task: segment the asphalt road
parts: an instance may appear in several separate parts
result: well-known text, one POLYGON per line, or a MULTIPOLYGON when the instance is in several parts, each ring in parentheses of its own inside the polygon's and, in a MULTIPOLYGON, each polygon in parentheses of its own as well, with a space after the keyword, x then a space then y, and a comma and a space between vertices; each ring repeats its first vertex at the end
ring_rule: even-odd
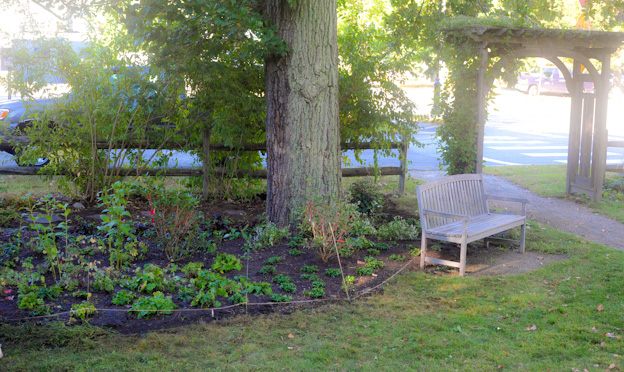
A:
MULTIPOLYGON (((490 113, 485 127, 484 152, 485 166, 552 164, 566 163, 570 104, 570 97, 549 96, 530 97, 520 92, 505 89, 497 91, 498 95, 489 108, 490 113)), ((434 126, 421 124, 421 129, 414 137, 423 147, 412 146, 408 151, 409 170, 439 170, 439 165, 434 126)), ((611 97, 609 104, 608 123, 609 139, 624 141, 624 95, 611 97)), ((432 88, 407 89, 408 96, 416 102, 421 113, 429 112, 432 95, 432 88)), ((197 166, 197 159, 186 153, 173 151, 169 166, 188 167, 197 166)), ((346 153, 353 164, 349 166, 371 165, 374 163, 374 153, 371 149, 362 152, 363 163, 356 162, 352 151, 346 153)), ((611 164, 624 163, 624 148, 608 148, 607 162, 611 164)), ((377 162, 381 166, 399 166, 397 158, 380 157, 377 162)), ((16 166, 10 155, 0 151, 0 166, 16 166)), ((151 151, 145 156, 151 156, 151 151)))

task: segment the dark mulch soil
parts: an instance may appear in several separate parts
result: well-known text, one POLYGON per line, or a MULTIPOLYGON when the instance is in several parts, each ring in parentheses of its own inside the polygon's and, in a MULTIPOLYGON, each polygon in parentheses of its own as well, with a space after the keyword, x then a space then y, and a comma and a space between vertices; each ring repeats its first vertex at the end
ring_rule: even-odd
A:
MULTIPOLYGON (((218 298, 222 306, 214 311, 191 307, 189 303, 176 299, 176 292, 164 294, 171 296, 178 308, 172 315, 152 316, 147 319, 138 319, 136 315, 127 311, 130 307, 111 305, 112 296, 122 288, 118 287, 111 293, 92 291, 91 301, 99 311, 88 320, 90 324, 112 328, 123 333, 142 333, 148 330, 178 326, 200 321, 210 321, 242 314, 260 314, 278 311, 288 312, 303 306, 314 306, 323 302, 297 302, 313 300, 302 292, 311 288, 311 281, 300 278, 303 265, 314 265, 318 267, 318 276, 326 283, 324 301, 345 300, 341 277, 331 278, 324 274, 327 268, 339 268, 336 258, 326 263, 322 262, 310 248, 299 247, 303 254, 296 257, 289 255, 288 240, 284 240, 267 250, 252 251, 248 260, 242 259, 243 270, 226 273, 229 279, 237 275, 246 275, 253 282, 271 282, 273 275, 263 275, 259 272, 268 258, 278 256, 283 260, 276 265, 277 273, 290 276, 297 289, 290 304, 271 303, 269 296, 250 296, 248 305, 235 306, 226 298, 218 298)), ((368 256, 366 252, 358 251, 350 257, 344 257, 342 261, 344 273, 355 278, 353 295, 363 293, 381 284, 403 267, 410 265, 409 249, 420 245, 416 240, 390 243, 390 249, 375 257, 384 263, 384 267, 372 276, 357 276, 356 269, 364 265, 364 258, 368 256), (389 255, 405 255, 406 261, 400 262, 389 260, 389 255)), ((30 310, 18 309, 18 287, 0 286, 3 292, 0 301, 0 321, 11 323, 26 321, 44 322, 59 320, 70 323, 81 323, 78 319, 71 320, 68 312, 72 306, 84 300, 73 297, 68 290, 53 301, 47 301, 53 313, 62 315, 33 318, 30 310)), ((228 218, 230 227, 254 226, 265 209, 265 200, 258 198, 250 202, 240 203, 235 202, 201 203, 200 208, 204 215, 213 218, 228 218)), ((72 236, 97 234, 96 224, 101 224, 100 209, 90 208, 71 213, 72 236)), ((147 241, 150 248, 143 258, 135 262, 124 272, 131 274, 135 267, 153 264, 165 268, 170 264, 153 241, 147 241)), ((149 207, 145 199, 133 198, 127 207, 138 226, 149 229, 149 207)), ((243 253, 241 249, 245 241, 240 237, 233 240, 225 240, 217 244, 217 253, 230 253, 239 256, 243 253)), ((189 262, 203 262, 206 269, 212 266, 215 253, 197 253, 176 263, 180 268, 189 262)), ((20 264, 28 257, 32 257, 32 263, 36 266, 43 263, 46 258, 27 249, 20 251, 20 264)), ((20 224, 13 225, 0 231, 0 245, 5 246, 20 224)), ((390 198, 385 209, 388 221, 398 214, 406 218, 414 217, 396 209, 390 198)), ((108 253, 101 252, 87 257, 87 260, 99 261, 98 268, 109 266, 108 253)), ((84 273, 78 276, 80 285, 77 289, 86 291, 89 281, 84 273)), ((55 284, 49 269, 45 278, 48 286, 55 284)), ((285 293, 275 284, 271 284, 274 293, 285 293)), ((34 236, 31 231, 25 235, 25 240, 34 236)))

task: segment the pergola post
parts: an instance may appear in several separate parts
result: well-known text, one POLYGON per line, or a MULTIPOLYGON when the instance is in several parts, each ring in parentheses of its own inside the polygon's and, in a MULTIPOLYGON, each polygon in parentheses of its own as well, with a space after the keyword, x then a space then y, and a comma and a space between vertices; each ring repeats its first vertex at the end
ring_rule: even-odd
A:
POLYGON ((475 173, 482 173, 483 169, 484 134, 484 130, 486 119, 486 99, 490 86, 486 82, 486 74, 488 69, 489 59, 489 55, 486 41, 479 46, 480 56, 480 61, 477 76, 477 116, 476 120, 477 128, 476 144, 477 152, 475 168, 475 173))

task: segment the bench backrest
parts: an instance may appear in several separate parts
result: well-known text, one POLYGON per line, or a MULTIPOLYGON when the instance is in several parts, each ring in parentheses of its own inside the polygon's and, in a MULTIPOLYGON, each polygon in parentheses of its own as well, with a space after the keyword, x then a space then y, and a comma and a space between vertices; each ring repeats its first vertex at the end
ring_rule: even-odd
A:
POLYGON ((474 216, 488 213, 488 209, 482 174, 462 174, 442 178, 417 186, 417 195, 422 227, 424 229, 435 227, 457 221, 449 218, 427 216, 424 218, 423 210, 426 209, 446 213, 474 216))

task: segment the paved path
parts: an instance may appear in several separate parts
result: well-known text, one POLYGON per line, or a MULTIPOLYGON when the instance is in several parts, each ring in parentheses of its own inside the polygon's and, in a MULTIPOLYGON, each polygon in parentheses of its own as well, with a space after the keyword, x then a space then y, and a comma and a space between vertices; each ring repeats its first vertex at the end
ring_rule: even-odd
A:
MULTIPOLYGON (((583 205, 571 201, 554 198, 547 198, 536 195, 525 189, 513 183, 492 175, 484 174, 486 192, 493 195, 505 195, 528 199, 527 214, 529 218, 552 227, 619 250, 624 250, 624 224, 596 213, 583 205)), ((414 177, 428 181, 444 176, 443 172, 435 171, 425 172, 413 171, 409 173, 414 177)))

